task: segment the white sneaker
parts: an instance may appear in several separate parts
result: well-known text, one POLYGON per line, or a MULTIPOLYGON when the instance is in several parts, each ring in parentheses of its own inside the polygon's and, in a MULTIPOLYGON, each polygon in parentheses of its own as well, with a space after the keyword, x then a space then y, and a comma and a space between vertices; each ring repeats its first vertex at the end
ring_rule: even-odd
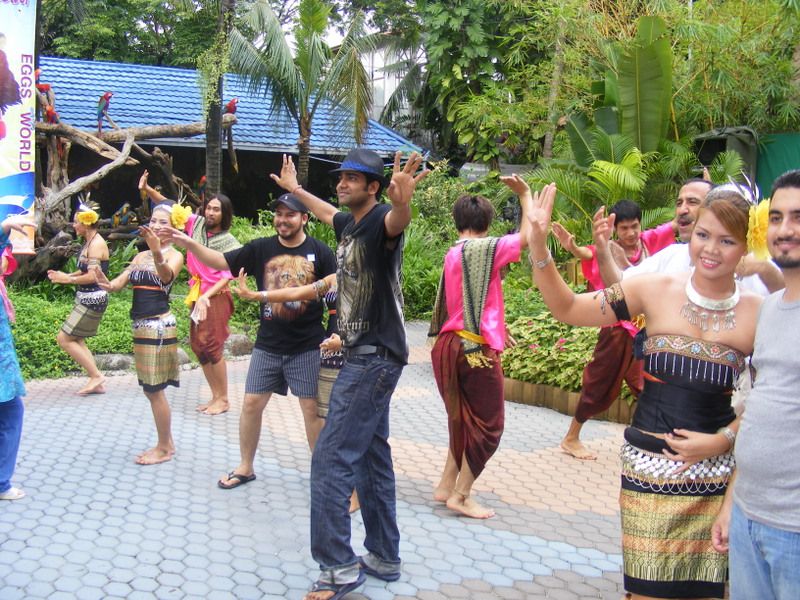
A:
POLYGON ((24 491, 20 489, 15 487, 11 487, 6 491, 0 494, 0 500, 17 500, 22 498, 26 495, 24 491))

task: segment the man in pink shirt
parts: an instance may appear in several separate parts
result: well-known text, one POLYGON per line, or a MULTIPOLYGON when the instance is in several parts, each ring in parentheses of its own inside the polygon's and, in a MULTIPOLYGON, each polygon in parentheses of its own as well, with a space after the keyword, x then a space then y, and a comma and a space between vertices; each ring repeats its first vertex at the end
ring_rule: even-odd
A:
MULTIPOLYGON (((185 301, 191 307, 190 340, 192 349, 199 361, 212 393, 211 402, 197 406, 197 410, 209 415, 222 414, 230 408, 227 393, 227 368, 223 354, 224 344, 230 334, 229 323, 234 307, 228 283, 233 277, 229 270, 220 271, 207 266, 198 260, 193 253, 187 252, 187 268, 191 277, 189 293, 185 301)), ((205 246, 220 252, 226 252, 242 246, 229 231, 233 215, 233 208, 230 199, 222 194, 217 194, 206 202, 204 218, 193 215, 187 225, 186 233, 205 246)))
MULTIPOLYGON (((576 458, 587 460, 596 460, 596 455, 587 449, 580 440, 580 433, 584 423, 590 418, 608 409, 620 394, 623 379, 627 383, 633 394, 637 397, 643 387, 642 361, 633 357, 633 339, 639 329, 630 321, 622 321, 613 326, 601 328, 591 361, 584 368, 581 394, 576 411, 567 433, 561 443, 561 449, 576 458)), ((678 221, 674 220, 649 230, 641 232, 641 207, 629 200, 620 200, 608 212, 615 215, 614 232, 617 240, 609 242, 609 249, 617 266, 622 270, 639 263, 645 258, 672 244, 678 228, 678 221)), ((562 246, 581 261, 581 267, 589 290, 601 290, 605 288, 599 269, 595 246, 577 246, 573 236, 557 223, 553 223, 553 231, 562 246)))
POLYGON ((518 260, 527 236, 527 215, 532 199, 528 184, 518 175, 500 179, 520 197, 522 216, 520 233, 488 238, 488 231, 494 216, 493 205, 483 196, 463 195, 454 203, 453 214, 460 240, 446 253, 430 334, 438 336, 432 352, 434 374, 448 414, 449 450, 440 482, 434 491, 434 499, 446 503, 448 508, 471 518, 490 518, 494 511, 479 504, 470 496, 474 482, 498 447, 504 426, 504 379, 499 357, 506 344, 501 268, 518 260))
MULTIPOLYGON (((229 271, 216 270, 203 264, 192 252, 188 252, 186 262, 190 277, 190 290, 185 302, 191 308, 190 345, 200 364, 210 388, 212 397, 210 402, 198 405, 197 411, 210 415, 225 413, 229 410, 227 375, 227 368, 223 354, 224 344, 230 334, 229 321, 235 309, 228 283, 233 277, 229 271)), ((186 226, 186 233, 202 245, 223 253, 242 246, 230 232, 233 215, 232 201, 225 194, 218 194, 205 201, 203 216, 191 215, 186 226)), ((139 188, 156 204, 166 201, 166 197, 148 184, 148 174, 146 170, 140 179, 139 188)))

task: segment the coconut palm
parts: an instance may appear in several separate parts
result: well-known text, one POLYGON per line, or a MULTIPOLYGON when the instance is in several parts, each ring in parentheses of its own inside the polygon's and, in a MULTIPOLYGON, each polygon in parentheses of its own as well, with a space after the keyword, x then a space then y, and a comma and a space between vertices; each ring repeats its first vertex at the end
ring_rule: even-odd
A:
POLYGON ((361 61, 361 54, 373 49, 365 32, 365 19, 362 12, 356 13, 340 45, 334 49, 325 42, 324 37, 330 23, 331 7, 321 0, 301 0, 298 9, 298 16, 291 31, 295 43, 292 49, 277 17, 266 0, 256 0, 244 16, 243 27, 256 33, 255 42, 244 36, 238 28, 230 31, 230 65, 246 78, 251 89, 271 96, 271 112, 283 111, 293 119, 299 129, 298 148, 298 180, 302 185, 307 182, 313 120, 324 101, 329 108, 347 110, 352 118, 340 132, 361 144, 367 127, 372 101, 372 91, 370 79, 361 61))

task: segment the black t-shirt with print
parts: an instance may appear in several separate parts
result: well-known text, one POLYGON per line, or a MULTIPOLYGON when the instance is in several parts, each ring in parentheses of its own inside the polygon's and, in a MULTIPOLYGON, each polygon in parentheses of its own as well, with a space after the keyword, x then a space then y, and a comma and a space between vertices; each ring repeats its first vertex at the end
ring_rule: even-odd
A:
MULTIPOLYGON (((244 268, 246 273, 255 277, 258 290, 271 290, 306 285, 335 272, 336 268, 334 256, 328 245, 308 235, 302 245, 292 248, 281 245, 278 236, 255 239, 238 249, 223 254, 233 275, 238 275, 240 269, 244 268)), ((326 333, 322 324, 323 303, 317 300, 294 302, 261 304, 260 309, 261 320, 255 346, 270 353, 292 355, 318 348, 326 333)))
POLYGON ((409 358, 404 325, 401 280, 404 234, 392 239, 387 237, 384 222, 386 215, 391 209, 390 205, 378 204, 356 224, 352 213, 339 212, 334 215, 333 223, 338 241, 337 256, 337 281, 338 291, 337 324, 345 347, 372 345, 387 347, 397 360, 405 364, 409 358))

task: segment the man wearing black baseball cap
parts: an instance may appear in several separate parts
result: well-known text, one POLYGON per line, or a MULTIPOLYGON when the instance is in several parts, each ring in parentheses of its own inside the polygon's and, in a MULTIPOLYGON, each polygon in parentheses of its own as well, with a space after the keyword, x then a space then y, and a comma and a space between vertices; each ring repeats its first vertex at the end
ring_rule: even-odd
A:
POLYGON ((306 234, 304 228, 308 220, 308 209, 293 194, 283 194, 270 205, 274 213, 273 222, 277 235, 253 240, 238 249, 223 254, 202 246, 176 230, 169 232, 171 241, 193 253, 203 264, 238 275, 241 270, 255 277, 260 305, 260 324, 247 375, 244 400, 239 424, 240 464, 216 482, 221 489, 232 489, 255 480, 254 460, 261 432, 262 414, 273 393, 284 396, 289 389, 298 397, 304 419, 307 440, 312 450, 325 420, 318 416, 316 402, 320 363, 319 345, 327 335, 322 324, 323 305, 320 301, 274 302, 268 297, 271 291, 313 283, 336 271, 334 252, 324 243, 306 234))
POLYGON ((367 574, 389 582, 400 578, 399 533, 396 521, 395 481, 388 438, 390 400, 408 356, 402 308, 403 303, 400 279, 405 227, 411 222, 411 198, 417 183, 427 175, 427 170, 416 173, 424 160, 415 152, 402 167, 400 151, 396 153, 391 181, 387 180, 382 159, 374 152, 360 148, 350 151, 340 167, 331 172, 339 178, 336 189, 340 205, 350 210, 345 213, 299 186, 293 161, 284 155, 281 175, 270 175, 279 186, 295 195, 318 219, 334 227, 339 245, 337 250, 338 324, 346 359, 332 390, 328 416, 313 453, 311 471, 311 551, 322 572, 305 600, 339 598, 361 586, 367 574), (366 532, 365 545, 368 553, 358 558, 350 545, 349 498, 354 485, 358 493, 366 532), (379 204, 378 198, 385 187, 390 204, 379 204))
MULTIPOLYGON (((298 198, 292 194, 288 193, 284 193, 270 204, 270 210, 276 211, 280 205, 283 205, 292 211, 303 214, 307 214, 308 210, 302 202, 300 202, 298 198)), ((303 223, 307 222, 307 218, 303 223)))

